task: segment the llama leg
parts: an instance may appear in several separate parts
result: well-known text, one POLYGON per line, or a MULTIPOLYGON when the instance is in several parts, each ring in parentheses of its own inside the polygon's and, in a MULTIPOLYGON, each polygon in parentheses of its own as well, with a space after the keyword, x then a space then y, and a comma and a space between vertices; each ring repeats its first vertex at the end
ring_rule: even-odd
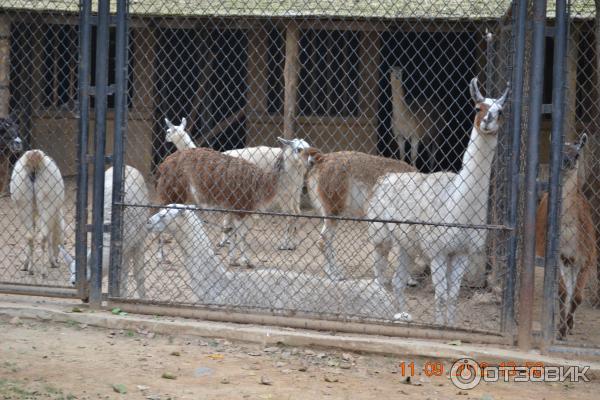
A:
POLYGON ((143 299, 146 295, 145 290, 145 278, 143 266, 144 264, 144 254, 142 250, 142 244, 138 244, 127 251, 123 251, 122 260, 120 271, 120 286, 119 291, 121 297, 129 296, 129 276, 130 268, 132 268, 134 277, 136 284, 136 288, 139 298, 143 299))
POLYGON ((587 272, 583 270, 579 266, 573 269, 577 277, 573 295, 570 306, 570 308, 568 311, 566 322, 567 322, 567 333, 571 333, 573 328, 574 320, 574 314, 576 310, 583 300, 583 298, 588 279, 587 272))
POLYGON ((28 207, 24 207, 18 206, 20 216, 27 233, 25 236, 27 244, 26 247, 26 259, 21 271, 29 271, 29 275, 33 275, 34 249, 34 243, 36 235, 36 229, 35 216, 32 209, 28 209, 28 207))
POLYGON ((446 321, 445 319, 447 307, 446 308, 448 291, 446 257, 447 256, 438 254, 431 259, 431 274, 435 292, 435 306, 434 304, 435 322, 438 325, 445 325, 446 321))
POLYGON ((410 164, 414 166, 416 166, 417 162, 419 146, 419 139, 416 137, 412 137, 410 141, 411 147, 411 160, 410 164))
POLYGON ((559 313, 558 336, 557 334, 558 339, 565 339, 567 332, 567 317, 566 313, 567 307, 567 291, 565 281, 564 266, 562 262, 563 261, 559 261, 559 269, 560 273, 559 286, 559 313))
POLYGON ((59 220, 55 220, 52 226, 51 231, 49 237, 49 249, 48 249, 50 260, 50 264, 52 268, 59 268, 59 246, 62 244, 61 241, 62 236, 61 231, 61 225, 59 220))
POLYGON ((398 263, 392 279, 392 284, 397 308, 400 312, 396 314, 393 318, 408 321, 412 320, 411 316, 408 312, 408 306, 404 294, 408 281, 409 275, 406 267, 408 262, 410 262, 410 257, 407 252, 403 247, 399 247, 398 252, 398 263))
POLYGON ((406 152, 405 149, 407 140, 399 136, 397 140, 399 152, 399 158, 400 160, 405 161, 406 152))
POLYGON ((231 236, 232 237, 229 248, 229 259, 230 265, 237 265, 245 267, 249 267, 250 263, 246 253, 246 237, 248 230, 247 221, 236 216, 233 223, 233 232, 231 236), (239 259, 236 254, 236 248, 240 254, 239 259))
POLYGON ((383 239, 384 240, 375 244, 373 256, 374 256, 374 275, 379 284, 387 288, 391 287, 391 280, 385 277, 385 273, 388 267, 388 255, 391 249, 391 241, 383 239))
POLYGON ((282 242, 278 248, 280 250, 295 250, 296 246, 293 239, 295 237, 296 227, 296 217, 286 217, 284 220, 286 224, 285 232, 284 234, 284 238, 282 242))
POLYGON ((454 325, 457 319, 457 306, 462 280, 470 259, 468 255, 457 255, 452 258, 450 268, 448 279, 448 288, 447 311, 447 320, 449 325, 454 325))
POLYGON ((336 264, 336 259, 333 241, 334 241, 336 230, 336 221, 334 220, 326 219, 321 234, 321 245, 325 258, 325 271, 328 277, 333 280, 343 280, 344 276, 336 264))
POLYGON ((226 213, 223 219, 222 226, 222 234, 221 239, 218 244, 218 247, 224 247, 226 244, 231 243, 231 237, 233 230, 231 218, 231 214, 227 213, 226 213))
POLYGON ((27 247, 26 250, 26 259, 24 264, 21 271, 28 271, 30 275, 34 275, 33 267, 34 245, 34 235, 31 231, 26 234, 27 247))

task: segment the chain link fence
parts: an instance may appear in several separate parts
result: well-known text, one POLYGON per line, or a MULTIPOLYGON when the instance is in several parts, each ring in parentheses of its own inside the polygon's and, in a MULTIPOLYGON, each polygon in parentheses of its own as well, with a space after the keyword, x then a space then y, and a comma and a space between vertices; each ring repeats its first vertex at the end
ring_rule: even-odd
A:
MULTIPOLYGON (((598 41, 597 2, 587 1, 570 1, 568 5, 569 17, 565 71, 565 121, 555 121, 550 113, 545 112, 542 139, 542 166, 550 153, 548 126, 554 123, 562 123, 564 134, 563 140, 559 206, 560 216, 557 262, 558 268, 556 283, 553 292, 558 294, 555 309, 556 336, 567 344, 587 347, 600 345, 600 337, 596 334, 600 301, 598 266, 598 255, 600 221, 598 217, 599 204, 598 191, 598 127, 597 123, 598 91, 598 41)), ((543 228, 546 221, 545 212, 548 206, 548 195, 543 192, 538 212, 538 228, 543 228)), ((557 61, 553 48, 555 37, 548 37, 546 41, 547 59, 557 61)), ((551 91, 544 90, 544 104, 552 103, 551 91)), ((544 234, 540 235, 538 230, 538 248, 542 247, 544 234)), ((547 182, 547 172, 542 168, 541 182, 547 182)), ((535 274, 541 278, 543 270, 535 274)), ((549 69, 545 74, 553 74, 549 69)))
MULTIPOLYGON (((326 2, 146 1, 129 1, 125 47, 120 46, 112 1, 107 44, 106 157, 120 144, 116 129, 121 94, 126 118, 122 202, 118 176, 110 169, 105 173, 103 259, 105 273, 112 257, 109 291, 110 300, 338 320, 443 327, 498 334, 512 332, 517 276, 514 262, 522 205, 514 198, 526 157, 514 158, 515 142, 527 139, 513 128, 513 97, 507 87, 514 84, 517 3, 502 0, 326 2), (108 225, 121 221, 122 236, 111 243, 108 225), (122 47, 127 68, 116 72, 122 47), (126 80, 126 92, 119 92, 119 78, 126 80), (119 256, 109 257, 109 248, 120 250, 119 256)), ((87 165, 94 153, 80 140, 80 90, 90 94, 88 111, 96 111, 98 3, 91 2, 89 88, 81 88, 80 1, 0 1, 0 141, 3 165, 0 285, 70 287, 73 280, 76 224, 83 242, 87 220, 87 165), (60 172, 46 176, 30 168, 38 153, 19 159, 27 149, 43 150, 60 172), (52 220, 64 221, 49 233, 50 255, 40 234, 52 220), (79 184, 79 221, 76 216, 77 175, 79 184)), ((596 114, 598 92, 595 8, 591 1, 573 1, 570 7, 564 130, 567 143, 576 143, 585 131, 588 142, 578 150, 579 181, 593 226, 580 242, 599 244, 596 114)), ((599 297, 595 255, 580 286, 583 299, 567 343, 595 343, 599 297)), ((552 94, 552 63, 547 63, 544 80, 541 144, 540 198, 547 187, 552 94)), ((542 308, 543 269, 537 268, 534 309, 542 308)), ((553 60, 554 30, 547 30, 546 59, 553 60)), ((562 204, 560 242, 564 242, 568 209, 562 204)), ((554 294, 569 285, 559 271, 554 294)), ((522 133, 527 125, 527 100, 522 102, 522 133)), ((532 42, 527 29, 525 58, 527 66, 532 42)), ((549 2, 548 24, 556 17, 549 2)), ((524 82, 526 100, 530 83, 526 72, 524 82)), ((539 246, 545 247, 544 235, 538 235, 539 246)), ((89 127, 97 122, 90 112, 89 127)), ((564 169, 561 188, 567 186, 564 169)))
POLYGON ((157 304, 184 304, 218 309, 348 320, 409 323, 418 326, 446 326, 474 331, 500 333, 507 258, 507 240, 512 231, 506 224, 510 133, 511 106, 507 86, 511 80, 514 36, 510 2, 369 2, 297 3, 143 2, 129 4, 127 122, 123 211, 123 260, 118 289, 111 298, 157 304))
POLYGON ((0 284, 22 286, 70 287, 69 254, 73 254, 74 246, 78 126, 78 1, 60 3, 52 2, 1 1, 0 6, 0 133, 1 141, 0 156, 2 160, 0 183, 1 230, 0 235, 0 284))

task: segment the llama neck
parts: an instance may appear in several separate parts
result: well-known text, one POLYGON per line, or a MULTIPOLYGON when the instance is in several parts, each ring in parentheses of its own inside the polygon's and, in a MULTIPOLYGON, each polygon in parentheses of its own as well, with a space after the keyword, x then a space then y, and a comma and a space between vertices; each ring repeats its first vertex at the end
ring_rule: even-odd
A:
POLYGON ((196 146, 188 134, 186 132, 186 134, 178 136, 176 141, 175 144, 178 150, 182 150, 187 149, 196 148, 196 146))
POLYGON ((562 206, 564 210, 567 203, 570 198, 572 199, 574 195, 578 192, 579 188, 578 173, 578 168, 573 168, 575 169, 565 172, 563 177, 562 198, 562 206))
POLYGON ((218 260, 218 258, 213 251, 211 243, 203 227, 203 222, 192 212, 186 213, 186 223, 181 226, 173 233, 184 253, 187 267, 204 271, 200 275, 204 277, 209 273, 225 274, 225 270, 218 260))
POLYGON ((474 126, 471 133, 470 141, 463 157, 463 164, 461 169, 453 180, 453 185, 448 206, 450 213, 455 215, 460 215, 460 219, 464 219, 464 223, 485 223, 487 215, 488 196, 491 168, 497 143, 497 139, 496 135, 486 135, 479 133, 474 126))
POLYGON ((264 183, 266 190, 263 203, 263 208, 268 207, 275 197, 278 191, 285 190, 286 179, 283 179, 284 175, 284 171, 286 167, 285 162, 284 153, 284 149, 278 156, 272 168, 269 172, 264 183))

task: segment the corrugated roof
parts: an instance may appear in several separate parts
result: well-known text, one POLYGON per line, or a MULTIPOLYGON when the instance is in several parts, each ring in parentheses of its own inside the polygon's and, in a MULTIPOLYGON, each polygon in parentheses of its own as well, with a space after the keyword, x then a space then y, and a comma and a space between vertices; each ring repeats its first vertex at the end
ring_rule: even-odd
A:
MULTIPOLYGON (((340 0, 136 0, 131 0, 130 13, 141 15, 184 16, 213 16, 292 17, 299 16, 399 18, 483 19, 498 18, 505 15, 511 4, 511 0, 340 0)), ((78 12, 79 0, 0 0, 0 8, 45 11, 78 12)), ((572 0, 572 17, 593 18, 595 14, 595 6, 593 0, 572 0)), ((554 17, 554 2, 548 2, 548 17, 554 17)), ((93 8, 97 9, 97 0, 93 0, 93 8)), ((114 11, 116 1, 112 0, 112 7, 114 11)))
MULTIPOLYGON (((408 18, 483 19, 500 17, 506 13, 510 4, 509 0, 486 1, 478 0, 425 0, 421 1, 405 0, 258 0, 131 0, 130 10, 132 14, 175 16, 183 15, 190 16, 244 16, 263 17, 274 16, 283 17, 306 16, 349 17, 408 18)), ((0 0, 0 8, 74 12, 78 12, 79 2, 71 0, 0 0)), ((97 6, 97 1, 93 1, 95 10, 97 6)), ((112 1, 113 10, 117 1, 112 1)))

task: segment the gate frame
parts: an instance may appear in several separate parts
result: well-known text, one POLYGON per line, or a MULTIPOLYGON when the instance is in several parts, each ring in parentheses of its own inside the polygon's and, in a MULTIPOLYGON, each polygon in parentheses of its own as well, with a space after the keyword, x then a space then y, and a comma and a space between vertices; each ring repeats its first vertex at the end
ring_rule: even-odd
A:
MULTIPOLYGON (((129 0, 116 0, 116 45, 115 118, 114 151, 112 159, 114 169, 111 232, 111 245, 108 293, 107 301, 110 306, 141 313, 159 313, 165 315, 196 317, 200 316, 210 320, 242 322, 263 323, 286 326, 293 326, 296 320, 300 320, 303 328, 321 329, 325 326, 336 327, 330 329, 359 333, 392 334, 414 337, 445 338, 465 334, 460 329, 413 327, 403 328, 380 324, 352 322, 353 327, 340 328, 339 324, 344 324, 343 320, 331 320, 310 316, 296 318, 252 312, 248 315, 239 310, 223 311, 197 306, 162 303, 146 300, 120 298, 120 274, 122 258, 122 214, 125 206, 123 202, 124 153, 127 128, 127 57, 129 5, 129 0), (245 316, 236 318, 237 313, 245 316)), ((511 23, 514 27, 512 72, 510 76, 512 89, 511 100, 511 120, 509 128, 511 154, 509 158, 507 177, 509 183, 508 210, 505 216, 509 233, 507 267, 503 290, 503 301, 500 307, 500 325, 497 332, 478 333, 482 342, 498 342, 512 344, 516 339, 515 310, 515 300, 517 280, 517 259, 519 195, 519 168, 521 149, 521 126, 523 106, 524 69, 528 66, 525 61, 527 19, 527 0, 515 0, 511 6, 514 11, 511 23)))

